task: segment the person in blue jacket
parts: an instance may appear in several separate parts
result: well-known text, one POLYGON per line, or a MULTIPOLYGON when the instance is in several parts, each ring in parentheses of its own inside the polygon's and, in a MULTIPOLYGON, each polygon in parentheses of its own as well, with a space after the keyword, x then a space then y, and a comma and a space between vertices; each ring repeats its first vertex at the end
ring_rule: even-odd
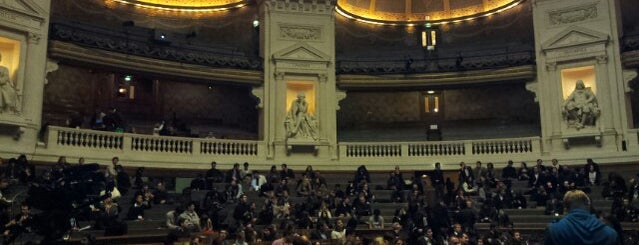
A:
POLYGON ((564 196, 564 204, 569 213, 559 221, 550 225, 546 231, 545 244, 548 245, 556 244, 561 245, 572 244, 591 245, 609 245, 616 244, 617 238, 617 234, 615 230, 602 222, 589 212, 590 203, 590 199, 583 191, 577 190, 570 190, 564 196))

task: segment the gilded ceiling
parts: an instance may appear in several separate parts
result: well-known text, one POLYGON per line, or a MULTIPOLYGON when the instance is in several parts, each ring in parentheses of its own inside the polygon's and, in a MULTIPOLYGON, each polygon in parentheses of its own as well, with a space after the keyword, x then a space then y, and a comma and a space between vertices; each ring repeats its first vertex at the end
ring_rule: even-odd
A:
POLYGON ((443 24, 451 22, 455 22, 488 16, 511 8, 526 0, 337 0, 337 12, 347 17, 365 22, 376 24, 418 24, 422 23, 443 24))
POLYGON ((142 7, 160 9, 165 10, 188 11, 205 11, 224 10, 229 8, 240 7, 245 5, 247 1, 245 0, 111 0, 113 1, 133 5, 138 7, 142 7))

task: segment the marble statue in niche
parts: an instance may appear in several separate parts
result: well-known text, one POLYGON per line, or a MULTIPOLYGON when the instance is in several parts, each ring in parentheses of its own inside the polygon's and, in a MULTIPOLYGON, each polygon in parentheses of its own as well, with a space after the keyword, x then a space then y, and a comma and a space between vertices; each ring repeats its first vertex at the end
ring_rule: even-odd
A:
POLYGON ((303 139, 309 139, 318 140, 318 129, 317 120, 314 116, 308 113, 308 104, 305 98, 305 93, 299 93, 296 98, 292 103, 285 120, 286 138, 303 139))
MULTIPOLYGON (((10 80, 10 76, 8 68, 0 65, 0 113, 8 112, 19 113, 18 100, 19 100, 17 90, 15 84, 10 80)), ((0 52, 0 61, 2 61, 2 55, 0 52)))
POLYGON ((594 127, 600 114, 600 110, 598 105, 597 98, 590 87, 585 87, 584 82, 580 80, 578 80, 573 91, 565 101, 563 107, 563 116, 567 123, 569 128, 575 128, 578 130, 587 127, 594 127))

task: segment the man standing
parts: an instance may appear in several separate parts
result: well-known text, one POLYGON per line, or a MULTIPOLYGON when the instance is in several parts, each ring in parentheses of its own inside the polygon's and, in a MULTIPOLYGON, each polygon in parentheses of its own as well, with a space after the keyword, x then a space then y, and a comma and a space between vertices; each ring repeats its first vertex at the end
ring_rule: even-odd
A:
POLYGON ((223 173, 215 167, 217 163, 214 161, 212 162, 211 163, 211 167, 206 173, 206 179, 207 177, 209 187, 212 186, 213 183, 222 183, 223 181, 223 173))
POLYGON ((564 204, 569 211, 568 215, 556 223, 550 225, 546 232, 545 244, 600 244, 598 245, 616 244, 617 238, 617 234, 615 230, 602 222, 589 212, 590 200, 588 196, 583 191, 577 190, 571 190, 566 193, 564 197, 564 204))

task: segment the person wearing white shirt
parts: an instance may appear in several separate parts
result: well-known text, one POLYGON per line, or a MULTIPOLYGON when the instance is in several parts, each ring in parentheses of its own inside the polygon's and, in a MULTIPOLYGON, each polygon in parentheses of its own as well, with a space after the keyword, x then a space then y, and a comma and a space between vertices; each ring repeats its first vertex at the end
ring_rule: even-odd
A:
POLYGON ((256 171, 253 171, 251 181, 251 186, 254 191, 259 191, 262 185, 264 185, 267 181, 265 176, 258 173, 260 172, 256 171))

